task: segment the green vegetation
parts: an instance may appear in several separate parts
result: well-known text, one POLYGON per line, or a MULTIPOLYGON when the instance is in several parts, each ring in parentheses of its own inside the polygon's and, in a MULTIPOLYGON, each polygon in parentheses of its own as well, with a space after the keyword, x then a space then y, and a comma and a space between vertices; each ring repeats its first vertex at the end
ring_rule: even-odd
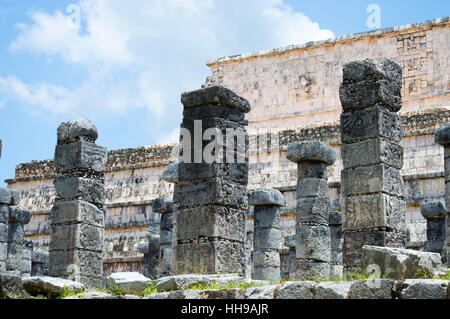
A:
POLYGON ((433 279, 450 280, 450 269, 447 269, 445 274, 439 275, 435 275, 433 274, 423 267, 421 267, 417 272, 414 277, 418 279, 433 279))

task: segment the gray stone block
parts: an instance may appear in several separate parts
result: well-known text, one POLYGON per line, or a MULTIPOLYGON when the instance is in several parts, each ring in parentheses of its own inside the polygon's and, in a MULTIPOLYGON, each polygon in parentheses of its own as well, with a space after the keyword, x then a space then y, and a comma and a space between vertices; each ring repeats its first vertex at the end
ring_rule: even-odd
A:
POLYGON ((59 297, 67 291, 75 293, 79 293, 85 290, 84 285, 78 282, 73 281, 60 278, 51 277, 45 276, 32 276, 34 277, 24 278, 23 281, 23 286, 25 290, 33 296, 42 295, 53 297, 59 297))
POLYGON ((267 189, 251 190, 248 193, 248 199, 249 205, 255 206, 272 205, 285 206, 286 202, 285 198, 281 192, 276 189, 270 188, 265 188, 267 189))
POLYGON ((24 245, 24 227, 23 223, 17 222, 10 222, 8 226, 8 243, 17 243, 21 245, 24 245))
POLYGON ((386 276, 393 279, 400 280, 408 278, 414 278, 419 271, 423 268, 435 276, 441 271, 443 267, 440 254, 428 252, 424 252, 408 249, 385 247, 381 247, 365 245, 362 249, 362 256, 361 263, 365 266, 373 264, 380 266, 380 276, 386 276))
POLYGON ((49 274, 53 277, 58 277, 73 278, 75 281, 84 283, 81 277, 96 278, 101 278, 103 270, 103 264, 102 253, 76 250, 70 251, 49 251, 49 274))
POLYGON ((263 286, 250 288, 246 289, 245 298, 246 299, 274 299, 274 295, 275 291, 278 286, 276 285, 266 285, 268 286, 263 286))
POLYGON ((401 85, 402 77, 402 70, 400 66, 395 62, 389 59, 385 58, 381 58, 377 57, 377 58, 353 61, 346 63, 343 67, 343 82, 350 82, 369 81, 383 79, 393 82, 393 84, 401 85))
POLYGON ((177 230, 177 239, 182 240, 195 239, 200 237, 221 238, 240 241, 243 242, 245 239, 245 225, 246 215, 244 211, 224 206, 210 205, 206 205, 195 208, 181 208, 178 213, 177 230))
POLYGON ((91 203, 98 204, 104 204, 106 197, 106 193, 104 185, 102 181, 94 179, 78 177, 57 177, 53 182, 55 186, 57 195, 63 199, 68 200, 83 200, 91 203))
POLYGON ((8 204, 0 204, 0 223, 5 224, 7 224, 9 220, 9 213, 10 209, 8 204))
POLYGON ((6 224, 0 223, 0 243, 4 242, 5 244, 8 240, 8 226, 6 224))
POLYGON ((29 294, 25 292, 20 274, 17 272, 13 272, 1 273, 0 271, 0 299, 21 299, 30 298, 29 294))
POLYGON ((403 198, 405 195, 405 185, 402 177, 400 173, 397 169, 388 166, 384 164, 378 164, 376 165, 352 168, 349 168, 342 170, 341 175, 342 187, 341 187, 343 196, 364 194, 377 193, 377 192, 389 194, 403 198))
POLYGON ((427 222, 427 226, 426 231, 427 241, 445 241, 446 228, 445 221, 444 219, 429 219, 427 222))
POLYGON ((329 201, 328 197, 309 197, 305 198, 297 199, 296 210, 296 224, 315 224, 328 225, 329 219, 329 215, 328 211, 329 205, 329 201))
POLYGON ((177 262, 177 270, 180 274, 187 273, 202 272, 208 274, 214 274, 234 272, 239 273, 243 273, 244 267, 244 261, 245 257, 244 252, 244 243, 222 239, 200 239, 195 241, 185 242, 178 242, 176 258, 177 262))
POLYGON ((202 294, 201 296, 202 291, 201 290, 193 289, 190 289, 186 290, 177 290, 170 292, 167 298, 168 299, 201 299, 202 294))
POLYGON ((162 179, 166 181, 167 182, 173 183, 177 183, 178 181, 178 172, 179 164, 177 163, 172 163, 163 171, 162 175, 162 179))
POLYGON ((405 233, 393 230, 361 230, 363 231, 345 232, 344 235, 343 258, 344 265, 348 267, 356 267, 361 265, 362 246, 367 245, 393 247, 404 247, 405 243, 405 233))
MULTIPOLYGON (((255 267, 280 267, 280 253, 277 251, 259 251, 257 250, 253 252, 253 263, 255 267)), ((265 279, 258 278, 254 278, 254 279, 265 280, 265 279)))
POLYGON ((344 231, 358 231, 360 230, 381 227, 398 230, 399 231, 406 232, 405 216, 406 210, 406 204, 404 200, 401 200, 396 197, 387 195, 379 192, 378 194, 362 195, 353 196, 344 198, 345 212, 343 215, 343 222, 342 226, 344 231))
POLYGON ((265 249, 273 249, 277 250, 281 248, 281 233, 279 229, 271 228, 266 228, 264 229, 255 229, 254 238, 254 250, 265 249))
POLYGON ((183 112, 183 118, 191 119, 200 120, 211 118, 225 118, 237 122, 241 122, 245 120, 245 113, 237 109, 221 105, 211 104, 207 104, 209 105, 204 105, 193 108, 185 108, 183 112))
POLYGON ((19 203, 20 197, 20 193, 17 191, 12 190, 0 187, 0 204, 16 205, 19 203))
POLYGON ((336 160, 336 154, 334 150, 330 147, 322 142, 316 141, 306 141, 302 142, 296 142, 288 144, 287 151, 287 158, 291 161, 296 163, 306 161, 315 161, 324 163, 330 165, 334 164, 336 160))
POLYGON ((403 166, 404 155, 403 148, 399 145, 384 139, 376 138, 348 144, 344 143, 341 148, 341 155, 344 168, 372 165, 383 163, 400 170, 403 166))
POLYGON ((98 138, 98 133, 94 123, 86 119, 81 118, 74 121, 62 122, 57 130, 57 136, 58 144, 61 144, 70 140, 76 139, 82 137, 86 137, 91 140, 94 141, 98 138))
POLYGON ((29 211, 24 210, 16 207, 10 207, 9 212, 9 223, 16 223, 28 224, 31 219, 32 215, 33 214, 29 211))
POLYGON ((426 219, 445 219, 445 217, 447 213, 445 205, 445 201, 440 201, 427 202, 423 202, 420 204, 421 212, 422 216, 426 219))
POLYGON ((395 281, 391 279, 371 279, 367 280, 357 280, 352 282, 351 285, 349 295, 349 299, 394 299, 393 290, 395 281))
POLYGON ((254 229, 267 228, 273 228, 280 229, 280 213, 281 211, 279 206, 275 205, 271 205, 267 206, 259 206, 255 207, 254 212, 254 229))
POLYGON ((173 200, 172 200, 168 198, 157 198, 153 200, 152 207, 152 211, 153 213, 157 213, 164 214, 168 212, 172 212, 173 206, 173 200))
POLYGON ((180 180, 185 181, 201 179, 206 178, 220 178, 231 181, 237 183, 244 184, 248 184, 248 160, 246 157, 246 163, 213 163, 209 164, 205 163, 179 163, 179 172, 180 180))
POLYGON ((342 143, 354 142, 363 139, 382 137, 397 143, 401 141, 403 135, 401 118, 397 113, 391 112, 384 108, 379 106, 374 106, 361 110, 350 112, 345 112, 341 114, 340 126, 342 143))
POLYGON ((201 106, 212 104, 221 105, 231 107, 237 109, 242 112, 246 113, 250 111, 250 105, 248 101, 241 97, 237 95, 232 91, 226 88, 219 86, 215 86, 189 92, 186 92, 181 95, 181 101, 185 108, 201 106))
POLYGON ((298 180, 306 178, 311 178, 326 179, 327 177, 327 167, 328 165, 324 163, 314 162, 309 162, 303 161, 305 162, 299 162, 297 166, 297 176, 298 180))
POLYGON ((330 212, 329 215, 329 225, 342 225, 342 213, 340 212, 330 212))
POLYGON ((330 234, 330 230, 328 226, 318 225, 296 225, 296 237, 297 241, 296 250, 296 258, 325 262, 330 262, 331 258, 330 234))
POLYGON ((284 238, 284 245, 287 247, 294 248, 296 245, 296 236, 295 234, 293 235, 286 235, 284 238))
POLYGON ((447 123, 441 126, 435 133, 434 137, 435 143, 436 143, 445 147, 450 143, 450 122, 447 122, 447 123))
POLYGON ((118 289, 124 294, 131 294, 143 296, 144 291, 150 283, 151 281, 150 279, 137 272, 118 272, 116 273, 111 273, 106 279, 106 283, 113 288, 118 289))
POLYGON ((171 245, 172 243, 172 231, 169 231, 165 230, 160 232, 160 241, 161 245, 167 244, 171 245))
POLYGON ((399 299, 447 299, 447 289, 449 281, 445 280, 431 279, 406 279, 406 280, 398 284, 396 288, 399 290, 399 299))
POLYGON ((253 279, 258 280, 263 280, 268 281, 272 283, 279 283, 281 278, 280 275, 280 267, 260 267, 255 265, 254 267, 254 271, 252 277, 253 279))
POLYGON ((401 91, 401 84, 394 84, 387 80, 378 80, 374 81, 365 81, 349 83, 343 83, 340 85, 339 92, 340 99, 342 106, 344 112, 349 112, 355 110, 359 110, 376 105, 383 105, 391 111, 396 112, 400 110, 402 106, 401 91))
POLYGON ((350 290, 351 282, 319 282, 315 288, 315 292, 314 299, 349 299, 349 294, 350 290))
POLYGON ((101 253, 104 249, 103 245, 104 237, 104 230, 102 227, 98 227, 86 224, 73 224, 71 225, 52 225, 51 230, 51 241, 49 246, 49 250, 68 250, 79 249, 97 252, 101 253))
POLYGON ((189 289, 194 286, 201 285, 209 285, 213 283, 227 285, 231 283, 240 282, 241 280, 237 273, 231 274, 211 274, 207 275, 193 274, 187 274, 164 276, 154 281, 155 287, 158 291, 181 290, 189 289))
POLYGON ((59 172, 71 171, 79 169, 89 169, 98 172, 105 172, 105 165, 107 161, 107 148, 87 141, 78 141, 67 144, 56 145, 54 164, 56 168, 59 172))
POLYGON ((51 223, 55 225, 59 224, 76 223, 82 223, 100 227, 104 227, 104 212, 95 206, 87 202, 79 200, 75 200, 71 201, 55 201, 50 213, 51 223))
POLYGON ((174 213, 166 213, 161 215, 160 224, 160 229, 165 230, 171 230, 173 229, 174 213))
POLYGON ((178 190, 176 196, 180 208, 192 206, 209 205, 207 204, 228 206, 234 208, 247 210, 248 206, 248 199, 246 187, 243 185, 223 180, 219 178, 215 178, 211 179, 201 180, 188 182, 180 181, 178 184, 178 190))
POLYGON ((313 299, 314 295, 314 290, 317 283, 310 281, 286 281, 282 286, 276 293, 275 299, 313 299))
POLYGON ((328 183, 326 179, 312 178, 304 178, 298 180, 296 194, 296 198, 299 199, 305 197, 317 197, 328 198, 328 183))

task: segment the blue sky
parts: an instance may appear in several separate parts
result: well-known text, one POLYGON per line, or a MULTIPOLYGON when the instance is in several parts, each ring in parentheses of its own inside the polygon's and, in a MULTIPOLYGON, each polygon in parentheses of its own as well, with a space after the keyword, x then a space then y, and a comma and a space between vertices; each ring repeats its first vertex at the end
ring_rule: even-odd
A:
POLYGON ((179 101, 181 92, 200 88, 210 69, 204 64, 208 59, 316 40, 371 30, 366 24, 368 4, 376 4, 380 7, 381 27, 397 26, 450 15, 450 0, 424 0, 368 1, 344 0, 337 1, 243 0, 220 1, 216 0, 39 0, 0 0, 0 137, 4 143, 0 163, 0 181, 14 176, 15 166, 19 163, 53 158, 57 128, 60 122, 83 117, 93 120, 99 131, 98 144, 114 149, 170 142, 181 121, 182 107, 179 101))

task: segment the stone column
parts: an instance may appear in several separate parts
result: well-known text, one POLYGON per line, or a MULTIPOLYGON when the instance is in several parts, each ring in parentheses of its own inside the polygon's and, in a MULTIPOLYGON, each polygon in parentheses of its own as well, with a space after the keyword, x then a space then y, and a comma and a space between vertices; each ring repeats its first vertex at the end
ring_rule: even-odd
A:
POLYGON ((331 272, 330 275, 330 279, 333 280, 341 278, 342 279, 344 274, 343 269, 343 257, 342 253, 343 245, 342 217, 342 215, 340 212, 329 212, 329 221, 331 244, 331 259, 330 268, 331 272))
POLYGON ((66 278, 80 282, 89 288, 100 287, 103 269, 105 199, 104 172, 107 159, 107 148, 94 144, 98 136, 96 126, 90 120, 80 119, 73 122, 63 122, 58 128, 58 141, 55 151, 55 164, 57 176, 54 182, 56 193, 56 199, 51 211, 51 224, 49 254, 49 276, 66 278))
POLYGON ((423 217, 427 220, 427 224, 426 235, 427 235, 426 250, 428 252, 433 252, 441 254, 446 261, 446 225, 445 219, 447 212, 445 205, 443 201, 435 201, 429 202, 421 203, 421 213, 423 217))
POLYGON ((10 212, 10 205, 17 205, 19 200, 18 193, 8 189, 0 188, 0 272, 8 271, 6 265, 8 257, 8 233, 9 235, 8 227, 10 212))
MULTIPOLYGON (((22 276, 31 273, 28 271, 27 244, 24 238, 24 225, 30 221, 31 217, 31 212, 20 209, 16 207, 10 207, 9 210, 8 241, 8 249, 6 267, 6 271, 19 271, 22 276)), ((29 261, 31 267, 31 258, 29 261)))
POLYGON ((200 272, 212 274, 244 272, 245 223, 248 206, 247 190, 248 176, 248 159, 246 152, 248 145, 248 136, 244 126, 248 124, 243 117, 250 109, 249 103, 228 89, 221 87, 209 87, 207 88, 182 94, 181 101, 184 106, 180 143, 182 148, 178 172, 179 183, 175 193, 179 205, 177 227, 177 273, 186 273, 200 272))
MULTIPOLYGON (((245 232, 246 232, 245 253, 245 265, 244 274, 245 278, 252 278, 253 268, 253 252, 254 230, 254 220, 252 219, 246 221, 245 232)), ((249 209, 248 214, 250 214, 250 210, 249 209)))
POLYGON ((406 210, 404 182, 399 170, 403 167, 403 149, 400 145, 402 137, 402 124, 400 116, 396 113, 401 109, 401 89, 402 71, 400 66, 394 62, 384 58, 350 62, 343 67, 343 82, 339 90, 343 111, 340 124, 342 146, 341 151, 343 166, 341 174, 341 190, 343 198, 343 226, 344 236, 343 261, 346 268, 353 269, 361 266, 362 245, 369 245, 395 247, 404 247, 406 230, 405 217, 406 210))
POLYGON ((152 211, 155 213, 161 214, 160 223, 160 235, 159 262, 159 268, 161 276, 166 276, 171 273, 172 255, 172 234, 173 206, 173 201, 169 199, 165 198, 158 198, 153 201, 152 211))
POLYGON ((177 200, 175 196, 178 185, 178 163, 172 163, 163 171, 162 175, 162 179, 169 183, 173 183, 174 185, 173 207, 172 226, 172 244, 171 267, 171 273, 177 273, 176 249, 177 243, 177 229, 178 209, 178 205, 177 200))
POLYGON ((321 142, 314 141, 312 142, 298 142, 289 144, 287 150, 287 158, 297 164, 298 181, 296 195, 297 202, 296 211, 296 256, 297 262, 295 278, 299 280, 302 279, 328 279, 330 276, 330 266, 331 256, 330 239, 329 216, 328 210, 330 205, 329 201, 327 175, 327 166, 334 164, 336 157, 335 151, 325 144, 321 142))
POLYGON ((284 196, 277 189, 269 188, 270 189, 254 190, 249 192, 248 197, 248 204, 254 206, 254 234, 253 267, 253 279, 258 280, 266 280, 275 283, 280 283, 280 253, 281 243, 280 220, 280 214, 281 206, 285 206, 286 202, 284 196))
MULTIPOLYGON (((439 128, 436 132, 434 138, 436 143, 444 147, 444 161, 445 183, 445 190, 446 188, 445 197, 445 202, 447 210, 450 206, 450 121, 439 128)), ((447 264, 450 268, 450 213, 448 210, 445 218, 446 222, 446 248, 447 264)))
POLYGON ((284 237, 284 245, 289 248, 289 261, 288 278, 295 278, 297 262, 296 261, 296 248, 295 250, 296 244, 296 235, 294 234, 292 235, 288 235, 284 237))

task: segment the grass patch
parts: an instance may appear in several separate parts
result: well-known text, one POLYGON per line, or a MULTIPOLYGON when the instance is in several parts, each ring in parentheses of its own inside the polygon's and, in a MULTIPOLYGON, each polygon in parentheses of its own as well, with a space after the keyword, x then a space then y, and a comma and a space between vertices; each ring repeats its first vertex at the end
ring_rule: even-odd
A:
POLYGON ((416 273, 414 277, 414 278, 421 279, 435 279, 446 280, 450 280, 450 269, 447 269, 445 274, 437 275, 433 274, 423 267, 420 267, 420 268, 416 273))

